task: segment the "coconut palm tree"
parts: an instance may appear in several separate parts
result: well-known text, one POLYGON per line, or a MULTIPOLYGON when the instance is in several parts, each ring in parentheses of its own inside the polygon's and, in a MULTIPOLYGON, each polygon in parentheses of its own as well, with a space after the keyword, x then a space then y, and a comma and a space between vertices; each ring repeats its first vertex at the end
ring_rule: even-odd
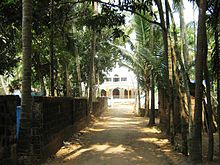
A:
POLYGON ((31 141, 31 116, 32 118, 31 105, 32 101, 31 94, 31 64, 32 44, 32 35, 31 31, 32 17, 32 1, 30 0, 23 0, 22 3, 23 7, 22 26, 22 50, 23 54, 22 59, 23 64, 22 77, 22 99, 21 103, 22 109, 20 124, 19 140, 18 144, 19 146, 18 148, 19 154, 23 155, 23 154, 28 156, 22 158, 25 159, 20 161, 24 163, 22 164, 31 164, 31 157, 30 159, 31 153, 30 147, 31 141))
POLYGON ((202 137, 201 133, 202 123, 202 102, 203 92, 202 87, 203 73, 204 59, 205 55, 207 52, 207 46, 206 25, 206 19, 207 1, 205 0, 200 0, 198 4, 199 10, 198 28, 197 37, 198 35, 197 41, 197 45, 196 64, 196 68, 195 66, 196 72, 195 74, 196 78, 195 99, 195 109, 194 118, 193 131, 191 149, 190 157, 193 162, 201 162, 202 160, 202 137))

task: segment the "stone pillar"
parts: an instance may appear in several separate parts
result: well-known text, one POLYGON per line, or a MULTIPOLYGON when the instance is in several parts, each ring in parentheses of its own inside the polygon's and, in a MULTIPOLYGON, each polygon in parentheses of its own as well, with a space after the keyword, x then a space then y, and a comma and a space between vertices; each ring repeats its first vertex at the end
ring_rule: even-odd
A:
POLYGON ((128 88, 128 100, 130 98, 130 94, 129 87, 128 88))

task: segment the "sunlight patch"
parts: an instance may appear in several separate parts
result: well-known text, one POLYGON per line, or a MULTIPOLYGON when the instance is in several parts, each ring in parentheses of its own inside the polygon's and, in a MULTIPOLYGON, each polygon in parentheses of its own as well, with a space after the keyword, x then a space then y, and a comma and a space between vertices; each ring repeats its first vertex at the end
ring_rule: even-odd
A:
POLYGON ((110 147, 110 145, 106 144, 101 144, 103 145, 99 144, 95 144, 97 145, 93 145, 92 148, 93 149, 96 151, 103 151, 110 147))
POLYGON ((106 129, 93 128, 89 128, 89 131, 100 132, 105 130, 106 129))
POLYGON ((155 144, 164 144, 168 143, 168 139, 164 139, 152 138, 142 138, 138 139, 138 141, 151 142, 155 144))
POLYGON ((68 153, 73 152, 79 149, 80 147, 81 149, 81 145, 77 144, 71 144, 73 145, 68 145, 68 147, 63 147, 56 153, 56 157, 59 158, 63 157, 68 154, 68 153))
POLYGON ((92 148, 84 148, 86 149, 81 149, 74 153, 64 159, 65 160, 69 160, 74 159, 85 152, 88 151, 92 150, 92 148))
POLYGON ((158 129, 154 127, 152 128, 144 128, 140 129, 141 132, 148 133, 160 133, 162 132, 158 129))
POLYGON ((119 145, 116 147, 111 147, 107 149, 104 153, 111 154, 109 153, 113 154, 111 153, 115 154, 118 153, 116 154, 120 153, 124 153, 126 150, 125 146, 124 148, 123 145, 119 145))

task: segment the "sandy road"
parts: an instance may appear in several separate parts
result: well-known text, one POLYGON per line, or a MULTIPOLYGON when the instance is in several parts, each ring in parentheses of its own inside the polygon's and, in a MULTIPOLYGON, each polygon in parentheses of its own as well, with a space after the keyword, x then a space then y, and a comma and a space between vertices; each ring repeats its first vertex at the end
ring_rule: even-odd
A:
POLYGON ((171 147, 168 141, 160 131, 155 128, 146 128, 147 122, 146 118, 136 117, 132 112, 132 105, 118 105, 111 108, 103 114, 101 118, 95 122, 94 122, 92 126, 85 129, 74 135, 57 153, 53 158, 48 160, 44 165, 116 165, 157 165, 180 164, 184 164, 184 159, 182 155, 172 151, 171 147))

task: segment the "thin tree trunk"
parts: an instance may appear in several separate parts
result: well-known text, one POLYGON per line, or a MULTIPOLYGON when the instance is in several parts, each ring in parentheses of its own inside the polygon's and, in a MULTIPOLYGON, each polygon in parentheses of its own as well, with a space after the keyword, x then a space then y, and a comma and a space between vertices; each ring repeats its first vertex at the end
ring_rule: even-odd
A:
MULTIPOLYGON (((149 118, 150 117, 148 126, 154 126, 155 124, 155 86, 154 71, 152 67, 151 72, 151 80, 150 78, 151 82, 150 80, 151 90, 151 105, 150 114, 149 118)), ((154 55, 154 41, 155 43, 154 38, 154 25, 151 25, 150 28, 150 35, 152 39, 150 45, 150 47, 152 55, 154 55)))
POLYGON ((22 3, 23 8, 22 13, 23 11, 22 20, 22 53, 23 51, 22 60, 23 64, 22 77, 22 98, 21 103, 22 109, 20 121, 20 127, 18 145, 18 154, 20 157, 18 164, 31 164, 31 127, 32 111, 31 107, 32 103, 31 90, 31 73, 32 41, 32 35, 31 31, 32 27, 31 28, 32 22, 32 1, 30 0, 23 0, 22 3))
POLYGON ((164 87, 162 86, 162 82, 160 81, 158 81, 158 94, 159 110, 160 118, 160 122, 159 124, 162 129, 162 131, 166 131, 164 132, 168 133, 168 130, 169 126, 168 128, 167 123, 169 123, 168 114, 168 109, 167 111, 168 105, 167 96, 166 96, 164 87))
MULTIPOLYGON (((215 39, 215 47, 216 51, 215 54, 217 57, 216 62, 218 62, 218 66, 216 66, 217 70, 216 69, 217 85, 217 99, 218 103, 217 108, 218 120, 217 124, 218 122, 218 127, 219 141, 219 145, 220 143, 220 69, 219 71, 220 65, 220 56, 219 52, 220 54, 219 48, 220 50, 219 43, 219 33, 220 31, 218 27, 219 23, 219 14, 220 14, 219 12, 220 8, 219 4, 219 0, 217 1, 216 2, 214 11, 215 15, 215 22, 214 29, 215 35, 214 33, 215 39)), ((220 145, 219 146, 219 158, 220 156, 220 145)))
POLYGON ((81 84, 82 80, 81 75, 80 63, 80 59, 79 55, 78 48, 79 47, 75 46, 75 51, 76 61, 76 65, 77 79, 78 89, 79 93, 79 97, 82 96, 82 89, 81 84))
POLYGON ((50 63, 51 61, 50 68, 50 92, 51 96, 54 96, 54 0, 51 0, 51 24, 50 29, 51 27, 50 42, 50 63))
POLYGON ((200 0, 199 3, 199 13, 198 26, 198 30, 197 49, 196 59, 195 74, 196 81, 195 96, 195 107, 194 120, 192 142, 191 148, 191 152, 190 156, 192 161, 197 163, 198 162, 202 162, 202 137, 201 133, 202 125, 202 105, 203 89, 202 85, 203 75, 203 70, 204 60, 205 54, 207 50, 206 39, 206 12, 207 4, 206 0, 200 0))
POLYGON ((139 72, 137 75, 137 95, 138 99, 137 97, 138 101, 138 109, 137 107, 138 111, 138 115, 140 115, 141 102, 140 93, 140 89, 139 76, 139 72))
POLYGON ((94 88, 93 90, 94 86, 94 59, 96 51, 95 49, 96 41, 96 34, 95 30, 92 30, 91 46, 90 64, 89 77, 89 102, 88 107, 89 113, 91 113, 93 109, 92 105, 93 100, 94 88))
MULTIPOLYGON (((220 143, 220 78, 217 78, 217 98, 218 104, 217 108, 218 118, 218 129, 219 141, 219 145, 220 143)), ((220 144, 219 146, 219 157, 220 155, 220 144)), ((219 76, 217 77, 220 77, 220 73, 218 74, 219 76)))
POLYGON ((34 67, 35 65, 35 67, 38 77, 40 84, 41 92, 44 94, 42 95, 46 95, 46 91, 45 87, 43 74, 40 72, 42 72, 41 69, 41 65, 40 56, 36 51, 34 56, 33 54, 34 58, 33 56, 33 62, 32 60, 34 67))
POLYGON ((151 102, 150 117, 148 126, 154 126, 155 124, 155 83, 154 76, 154 72, 152 69, 151 74, 151 102))
POLYGON ((66 87, 66 96, 72 96, 72 92, 70 83, 69 74, 69 66, 68 68, 69 63, 67 62, 65 65, 65 71, 66 83, 65 81, 66 87))
POLYGON ((183 0, 180 0, 179 4, 180 8, 179 6, 180 26, 180 30, 182 50, 183 56, 185 67, 189 66, 188 65, 189 57, 188 46, 187 37, 185 29, 184 13, 184 7, 183 0))
POLYGON ((195 3, 197 2, 193 1, 192 4, 193 2, 193 24, 194 38, 194 53, 196 57, 197 48, 197 44, 196 31, 196 26, 195 13, 195 8, 196 10, 195 3))
POLYGON ((150 81, 148 77, 148 75, 146 75, 145 80, 145 84, 146 82, 145 87, 145 117, 149 116, 149 92, 150 88, 149 90, 150 81))
POLYGON ((204 70, 204 74, 206 85, 206 91, 207 103, 208 119, 208 139, 209 137, 208 144, 208 160, 211 161, 213 160, 214 141, 213 132, 213 120, 212 116, 213 118, 212 107, 211 100, 210 87, 211 89, 210 84, 209 73, 207 63, 207 53, 205 59, 204 63, 205 61, 204 70))

